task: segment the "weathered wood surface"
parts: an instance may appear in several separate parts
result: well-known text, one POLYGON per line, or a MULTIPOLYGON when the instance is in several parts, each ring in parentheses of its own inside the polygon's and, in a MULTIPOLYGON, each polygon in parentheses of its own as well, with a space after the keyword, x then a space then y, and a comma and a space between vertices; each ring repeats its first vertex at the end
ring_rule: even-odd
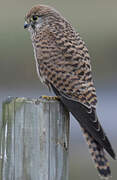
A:
POLYGON ((59 101, 55 101, 51 100, 49 101, 45 99, 35 99, 17 98, 9 99, 3 103, 3 124, 0 136, 0 141, 1 145, 0 150, 0 180, 68 180, 68 160, 69 138, 69 114, 61 104, 59 101))

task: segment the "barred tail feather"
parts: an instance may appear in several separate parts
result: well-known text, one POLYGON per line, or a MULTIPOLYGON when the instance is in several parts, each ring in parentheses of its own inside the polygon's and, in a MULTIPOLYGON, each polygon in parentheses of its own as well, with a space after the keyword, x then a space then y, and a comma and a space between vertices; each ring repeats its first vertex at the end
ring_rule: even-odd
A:
POLYGON ((107 137, 104 132, 99 122, 97 117, 95 107, 94 109, 93 107, 91 112, 89 112, 89 109, 82 104, 77 101, 73 100, 63 93, 58 91, 53 85, 54 84, 50 84, 53 90, 57 96, 59 96, 61 101, 65 106, 72 114, 76 119, 79 123, 82 129, 88 145, 89 146, 89 150, 94 161, 96 167, 100 175, 103 179, 108 179, 111 175, 111 173, 108 161, 105 154, 104 149, 106 150, 113 159, 116 159, 116 156, 107 137))
POLYGON ((89 147, 89 150, 91 154, 93 160, 98 171, 100 176, 104 179, 108 179, 111 175, 111 171, 109 165, 109 163, 106 157, 103 147, 99 145, 99 143, 95 141, 93 137, 84 129, 82 128, 84 136, 85 136, 87 143, 89 147))

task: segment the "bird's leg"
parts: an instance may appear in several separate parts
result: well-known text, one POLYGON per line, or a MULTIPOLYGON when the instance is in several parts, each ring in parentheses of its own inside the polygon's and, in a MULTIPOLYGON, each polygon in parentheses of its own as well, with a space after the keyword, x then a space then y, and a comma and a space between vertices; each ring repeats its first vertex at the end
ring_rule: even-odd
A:
POLYGON ((57 96, 48 96, 44 95, 39 98, 42 98, 48 100, 59 100, 61 99, 57 96))

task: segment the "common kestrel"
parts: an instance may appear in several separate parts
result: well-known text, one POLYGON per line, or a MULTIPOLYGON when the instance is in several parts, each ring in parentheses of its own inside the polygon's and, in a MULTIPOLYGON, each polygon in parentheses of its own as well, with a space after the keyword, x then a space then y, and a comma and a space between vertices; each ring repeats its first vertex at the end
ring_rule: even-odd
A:
POLYGON ((35 6, 26 14, 24 28, 27 28, 30 32, 31 37, 34 50, 34 55, 35 57, 38 76, 40 77, 41 82, 45 83, 48 87, 52 89, 57 96, 59 96, 60 100, 64 105, 73 115, 79 123, 87 142, 92 157, 98 170, 100 175, 106 180, 111 174, 109 164, 104 151, 105 150, 109 153, 112 158, 115 159, 115 154, 110 143, 101 126, 98 120, 96 112, 96 105, 97 101, 96 92, 93 82, 92 75, 90 58, 87 47, 82 39, 72 26, 59 12, 52 8, 44 5, 35 6))

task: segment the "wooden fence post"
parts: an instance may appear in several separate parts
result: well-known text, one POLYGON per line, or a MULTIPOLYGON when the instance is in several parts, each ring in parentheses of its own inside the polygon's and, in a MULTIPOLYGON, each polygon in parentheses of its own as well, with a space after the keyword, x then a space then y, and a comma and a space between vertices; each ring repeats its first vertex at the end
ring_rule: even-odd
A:
POLYGON ((42 99, 42 98, 37 99, 17 98, 7 99, 3 104, 3 119, 1 132, 0 137, 0 180, 68 180, 68 166, 69 132, 69 113, 65 109, 62 104, 58 101, 42 99))

